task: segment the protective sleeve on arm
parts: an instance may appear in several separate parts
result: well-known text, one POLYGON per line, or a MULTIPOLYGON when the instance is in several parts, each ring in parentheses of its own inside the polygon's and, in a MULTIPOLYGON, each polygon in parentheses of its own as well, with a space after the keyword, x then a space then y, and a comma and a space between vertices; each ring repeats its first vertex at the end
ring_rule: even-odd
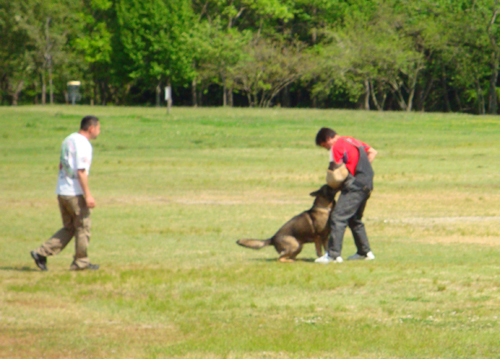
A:
POLYGON ((347 178, 349 173, 344 163, 340 163, 342 164, 334 164, 334 166, 333 170, 327 169, 326 181, 329 186, 334 189, 340 189, 343 183, 347 178))

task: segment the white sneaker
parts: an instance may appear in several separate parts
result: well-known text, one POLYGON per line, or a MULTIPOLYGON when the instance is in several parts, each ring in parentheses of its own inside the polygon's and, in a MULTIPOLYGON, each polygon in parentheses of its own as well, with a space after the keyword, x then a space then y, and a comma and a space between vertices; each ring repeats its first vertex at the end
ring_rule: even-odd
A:
POLYGON ((326 254, 321 257, 317 258, 314 263, 318 263, 327 264, 332 262, 341 263, 343 262, 343 260, 340 256, 334 259, 329 256, 327 252, 326 254))
POLYGON ((348 257, 348 260, 374 260, 375 258, 374 254, 370 251, 365 256, 357 254, 357 253, 353 255, 348 257))

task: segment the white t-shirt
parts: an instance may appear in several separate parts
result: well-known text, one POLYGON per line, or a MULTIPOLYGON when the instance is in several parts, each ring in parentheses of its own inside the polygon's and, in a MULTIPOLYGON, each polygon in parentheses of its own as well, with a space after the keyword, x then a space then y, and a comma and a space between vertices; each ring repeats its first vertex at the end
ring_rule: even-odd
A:
POLYGON ((77 176, 77 171, 80 169, 85 169, 88 176, 92 160, 92 147, 88 139, 84 136, 78 133, 73 133, 66 138, 62 143, 58 178, 56 192, 59 195, 74 196, 84 194, 77 176))

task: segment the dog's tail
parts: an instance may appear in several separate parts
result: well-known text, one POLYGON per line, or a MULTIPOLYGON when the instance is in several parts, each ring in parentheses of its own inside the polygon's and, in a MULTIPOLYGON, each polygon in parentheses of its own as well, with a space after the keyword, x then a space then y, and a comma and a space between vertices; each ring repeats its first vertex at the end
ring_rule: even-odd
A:
POLYGON ((272 238, 270 239, 265 240, 247 239, 241 239, 236 242, 239 245, 249 248, 258 250, 271 244, 272 242, 272 238))

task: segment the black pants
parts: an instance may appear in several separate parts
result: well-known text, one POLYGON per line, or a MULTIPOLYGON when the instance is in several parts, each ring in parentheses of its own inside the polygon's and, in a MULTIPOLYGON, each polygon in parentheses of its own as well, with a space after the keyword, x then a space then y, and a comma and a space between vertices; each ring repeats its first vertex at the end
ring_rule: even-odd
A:
POLYGON ((341 256, 342 247, 344 234, 347 226, 350 228, 357 248, 358 255, 365 255, 370 251, 370 247, 364 224, 361 221, 366 204, 370 196, 370 192, 362 190, 352 182, 350 184, 346 184, 339 197, 334 209, 331 214, 330 221, 331 232, 328 244, 329 257, 336 258, 341 256))

